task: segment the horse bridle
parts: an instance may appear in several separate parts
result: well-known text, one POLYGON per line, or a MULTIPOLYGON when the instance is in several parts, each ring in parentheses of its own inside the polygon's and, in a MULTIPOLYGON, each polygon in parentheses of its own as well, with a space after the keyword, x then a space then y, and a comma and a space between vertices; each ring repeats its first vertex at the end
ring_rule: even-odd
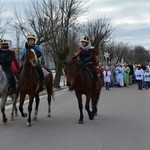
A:
POLYGON ((33 66, 36 66, 38 62, 38 60, 35 52, 34 49, 27 49, 26 52, 25 62, 25 63, 30 64, 33 66), (27 60, 27 58, 26 60, 28 51, 30 51, 34 53, 35 58, 33 59, 31 59, 27 60))

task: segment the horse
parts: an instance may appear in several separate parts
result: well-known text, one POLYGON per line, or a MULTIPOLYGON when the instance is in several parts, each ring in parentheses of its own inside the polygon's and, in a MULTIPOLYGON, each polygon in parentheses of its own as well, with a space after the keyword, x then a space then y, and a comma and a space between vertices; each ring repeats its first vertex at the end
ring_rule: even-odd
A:
MULTIPOLYGON (((34 50, 35 49, 30 48, 26 42, 25 48, 26 47, 25 59, 23 63, 23 67, 19 77, 19 86, 18 91, 20 95, 19 101, 20 101, 19 105, 19 109, 23 118, 27 116, 27 113, 24 113, 23 108, 24 101, 27 94, 28 94, 29 98, 28 110, 28 121, 26 126, 29 127, 31 126, 31 119, 32 105, 35 97, 35 104, 36 102, 35 108, 33 120, 36 120, 37 118, 39 102, 40 102, 39 93, 45 89, 41 89, 41 87, 39 84, 39 76, 36 71, 34 66, 37 65, 38 61, 36 54, 34 50)), ((48 113, 47 117, 51 117, 50 112, 51 114, 51 96, 53 99, 53 76, 51 71, 46 67, 44 67, 47 72, 48 72, 47 76, 44 77, 44 82, 45 88, 47 92, 48 98, 47 96, 48 106, 48 113)))
POLYGON ((3 117, 2 121, 3 119, 3 123, 7 123, 8 120, 5 113, 5 107, 8 96, 12 99, 12 103, 13 107, 12 106, 11 118, 9 119, 13 120, 14 118, 14 116, 18 116, 18 111, 16 106, 17 98, 18 100, 18 95, 15 93, 11 93, 9 90, 9 83, 6 76, 4 70, 3 72, 1 65, 0 67, 0 91, 1 105, 2 119, 3 117))
POLYGON ((98 78, 98 88, 95 89, 93 85, 94 85, 93 79, 88 71, 88 70, 86 67, 86 65, 84 65, 80 68, 79 69, 74 61, 69 61, 71 62, 64 62, 64 70, 67 80, 68 83, 74 88, 76 97, 77 97, 79 110, 80 114, 80 117, 78 121, 79 124, 83 124, 83 117, 84 119, 83 112, 82 97, 83 93, 86 97, 86 101, 85 108, 88 114, 90 120, 92 120, 95 118, 93 117, 97 115, 97 107, 100 95, 101 89, 103 85, 103 74, 101 73, 98 78), (90 109, 90 104, 92 104, 91 106, 92 108, 92 112, 90 109))

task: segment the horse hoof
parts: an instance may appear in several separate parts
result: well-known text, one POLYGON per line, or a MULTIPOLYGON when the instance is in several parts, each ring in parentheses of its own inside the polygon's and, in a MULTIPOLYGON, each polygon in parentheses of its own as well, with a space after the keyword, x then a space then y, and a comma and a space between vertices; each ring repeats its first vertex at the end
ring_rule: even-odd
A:
POLYGON ((36 121, 37 119, 36 115, 34 118, 33 116, 33 121, 36 121))
POLYGON ((31 127, 31 123, 27 122, 26 127, 31 127))
POLYGON ((78 123, 79 124, 83 124, 83 120, 79 120, 78 123))
POLYGON ((15 114, 14 117, 18 117, 18 114, 15 114))
POLYGON ((51 115, 47 115, 48 118, 51 118, 51 115))
POLYGON ((23 117, 27 117, 27 113, 25 113, 21 116, 23 117))
POLYGON ((8 119, 7 118, 3 118, 3 123, 7 123, 8 119))
POLYGON ((14 121, 14 118, 12 117, 8 120, 13 121, 14 121))
POLYGON ((90 118, 88 119, 93 120, 94 119, 94 115, 92 115, 88 117, 90 118))
POLYGON ((97 116, 97 113, 94 113, 94 116, 97 116))

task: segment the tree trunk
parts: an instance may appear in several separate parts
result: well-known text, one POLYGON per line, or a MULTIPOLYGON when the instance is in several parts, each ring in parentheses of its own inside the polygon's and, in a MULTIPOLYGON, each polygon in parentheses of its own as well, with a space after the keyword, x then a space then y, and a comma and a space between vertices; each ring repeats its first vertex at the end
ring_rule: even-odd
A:
POLYGON ((62 73, 62 64, 58 63, 55 63, 56 68, 55 66, 56 71, 55 69, 56 72, 54 81, 54 85, 52 85, 56 88, 60 88, 60 81, 62 73))

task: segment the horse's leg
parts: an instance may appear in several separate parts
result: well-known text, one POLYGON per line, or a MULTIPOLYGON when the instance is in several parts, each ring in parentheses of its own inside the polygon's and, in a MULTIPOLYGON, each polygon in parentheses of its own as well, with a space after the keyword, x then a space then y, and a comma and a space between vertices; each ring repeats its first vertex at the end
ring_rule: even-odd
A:
POLYGON ((6 123, 8 119, 6 117, 5 110, 5 106, 7 98, 7 97, 6 93, 5 96, 4 94, 1 100, 1 110, 3 119, 3 123, 6 123))
POLYGON ((50 115, 51 111, 51 97, 53 94, 52 89, 52 85, 48 86, 50 87, 46 87, 48 96, 47 98, 48 104, 48 115, 47 116, 48 118, 51 117, 51 113, 50 115))
POLYGON ((34 98, 34 94, 30 95, 32 94, 29 95, 29 99, 28 112, 28 121, 26 126, 29 127, 31 126, 31 118, 32 106, 34 98))
POLYGON ((47 102, 48 100, 48 113, 47 117, 50 118, 51 116, 51 94, 48 93, 47 102))
POLYGON ((93 96, 92 101, 92 112, 94 116, 97 116, 97 103, 98 101, 95 96, 94 98, 93 96))
POLYGON ((19 94, 19 93, 18 91, 15 95, 14 104, 15 108, 15 112, 14 116, 17 117, 18 115, 18 110, 16 104, 18 100, 19 94))
POLYGON ((18 110, 16 105, 15 109, 15 113, 14 116, 17 117, 18 117, 18 110))
POLYGON ((100 89, 99 89, 95 92, 93 97, 92 100, 92 113, 95 115, 93 116, 97 116, 97 109, 100 95, 102 85, 101 87, 100 85, 100 89))
POLYGON ((19 109, 21 113, 22 118, 23 117, 26 117, 27 115, 27 113, 24 113, 23 110, 23 106, 26 94, 22 94, 21 92, 20 97, 19 109))
POLYGON ((48 98, 47 96, 48 106, 48 113, 47 117, 50 118, 51 116, 51 98, 53 97, 54 100, 53 93, 53 76, 51 72, 50 74, 45 80, 45 84, 47 92, 48 98))
POLYGON ((35 101, 36 105, 35 103, 35 109, 34 114, 33 121, 37 120, 38 109, 40 98, 39 97, 39 93, 37 93, 35 97, 35 101))
POLYGON ((83 114, 83 109, 82 100, 82 96, 83 95, 79 94, 76 93, 77 98, 78 102, 78 105, 80 113, 80 117, 78 122, 79 124, 83 124, 83 117, 84 119, 83 114))
POLYGON ((90 105, 90 98, 91 100, 90 95, 86 95, 86 100, 85 109, 87 110, 89 117, 90 120, 93 120, 94 119, 94 115, 93 114, 90 110, 89 103, 90 105))
POLYGON ((12 100, 12 110, 10 118, 11 121, 14 120, 14 113, 16 105, 14 102, 15 100, 15 96, 14 95, 10 95, 10 96, 12 100))
POLYGON ((11 116, 10 120, 14 120, 14 115, 17 116, 18 116, 18 110, 16 106, 16 104, 18 99, 19 93, 14 94, 16 95, 11 95, 12 101, 13 101, 13 105, 11 106, 13 106, 11 114, 11 116), (15 115, 14 113, 15 111, 15 115))

